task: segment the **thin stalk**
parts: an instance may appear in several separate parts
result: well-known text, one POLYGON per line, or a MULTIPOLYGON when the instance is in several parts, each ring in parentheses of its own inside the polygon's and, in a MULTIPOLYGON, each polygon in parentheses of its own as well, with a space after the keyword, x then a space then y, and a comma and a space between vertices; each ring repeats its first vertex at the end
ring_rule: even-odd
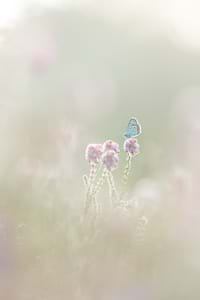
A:
POLYGON ((128 152, 127 156, 125 168, 123 173, 123 177, 122 180, 124 185, 127 185, 128 181, 128 178, 131 170, 132 162, 132 154, 131 156, 128 152))
POLYGON ((108 171, 107 174, 107 180, 109 188, 109 194, 111 201, 111 205, 113 209, 116 205, 116 203, 118 199, 118 194, 115 183, 113 175, 111 171, 108 171))

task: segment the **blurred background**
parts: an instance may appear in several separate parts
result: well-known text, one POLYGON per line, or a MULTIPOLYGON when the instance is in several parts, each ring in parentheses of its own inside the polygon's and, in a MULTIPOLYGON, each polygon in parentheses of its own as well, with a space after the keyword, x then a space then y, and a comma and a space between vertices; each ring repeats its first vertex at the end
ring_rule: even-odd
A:
MULTIPOLYGON (((196 0, 106 0, 0 0, 0 7, 0 300, 51 300, 55 299, 116 300, 156 300, 200 299, 199 277, 200 273, 200 189, 199 185, 200 159, 200 2, 196 0), (137 116, 142 126, 143 132, 139 139, 141 153, 134 162, 134 170, 129 181, 129 197, 137 197, 141 209, 148 219, 147 233, 142 246, 130 245, 132 221, 120 228, 121 221, 102 224, 103 237, 90 246, 82 246, 78 225, 84 198, 82 176, 89 168, 84 156, 86 144, 94 142, 102 143, 107 139, 117 140, 122 147, 124 131, 131 116, 137 116)), ((120 171, 115 172, 116 181, 120 180, 120 171)), ((124 158, 122 153, 122 166, 124 158)))

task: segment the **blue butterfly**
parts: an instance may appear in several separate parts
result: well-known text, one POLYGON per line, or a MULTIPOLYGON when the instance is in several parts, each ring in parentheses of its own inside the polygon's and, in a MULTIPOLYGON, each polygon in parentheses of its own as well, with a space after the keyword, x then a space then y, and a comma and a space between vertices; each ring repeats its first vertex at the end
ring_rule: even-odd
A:
POLYGON ((137 119, 133 117, 132 117, 129 122, 125 132, 124 136, 126 139, 139 136, 140 135, 142 130, 141 131, 141 126, 137 119))

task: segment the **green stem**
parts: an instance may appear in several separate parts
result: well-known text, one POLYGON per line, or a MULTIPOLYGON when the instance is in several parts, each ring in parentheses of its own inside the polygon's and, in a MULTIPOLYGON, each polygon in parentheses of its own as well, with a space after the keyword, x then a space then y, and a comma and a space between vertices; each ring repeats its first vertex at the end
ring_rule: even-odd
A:
POLYGON ((101 189, 105 181, 106 176, 107 172, 107 170, 105 167, 102 172, 102 174, 97 183, 96 182, 96 186, 94 187, 92 195, 95 196, 101 189))
POLYGON ((91 166, 89 176, 87 179, 87 186, 86 197, 84 211, 85 209, 85 213, 86 215, 92 202, 92 199, 93 187, 97 172, 97 164, 93 163, 91 163, 91 166))
POLYGON ((115 207, 116 203, 116 200, 118 200, 118 194, 115 184, 114 178, 111 171, 108 171, 107 174, 107 180, 109 188, 109 193, 111 201, 112 208, 115 207))
POLYGON ((127 156, 126 163, 124 171, 122 180, 124 185, 127 185, 128 181, 128 178, 131 170, 132 160, 132 154, 131 156, 128 152, 127 156))

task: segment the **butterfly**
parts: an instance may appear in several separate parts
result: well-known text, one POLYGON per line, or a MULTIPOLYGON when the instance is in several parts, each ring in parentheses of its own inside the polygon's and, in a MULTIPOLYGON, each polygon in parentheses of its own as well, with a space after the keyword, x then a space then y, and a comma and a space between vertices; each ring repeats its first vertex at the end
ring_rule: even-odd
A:
POLYGON ((132 117, 129 122, 125 132, 124 136, 126 139, 139 136, 140 135, 142 130, 141 131, 141 126, 137 119, 133 117, 132 117))

